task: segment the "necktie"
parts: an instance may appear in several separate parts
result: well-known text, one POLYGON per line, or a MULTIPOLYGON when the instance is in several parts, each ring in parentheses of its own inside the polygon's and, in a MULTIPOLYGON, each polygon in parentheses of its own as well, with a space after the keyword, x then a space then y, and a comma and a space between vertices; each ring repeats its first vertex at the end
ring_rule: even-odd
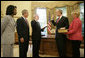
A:
POLYGON ((57 21, 57 24, 59 22, 60 18, 60 16, 57 21))
POLYGON ((25 21, 27 24, 28 25, 27 19, 25 19, 25 21))

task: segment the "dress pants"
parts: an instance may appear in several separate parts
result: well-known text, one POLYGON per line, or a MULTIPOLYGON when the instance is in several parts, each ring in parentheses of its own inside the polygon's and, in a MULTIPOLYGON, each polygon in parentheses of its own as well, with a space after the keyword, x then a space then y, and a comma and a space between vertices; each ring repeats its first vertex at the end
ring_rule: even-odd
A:
POLYGON ((40 45, 41 40, 32 40, 33 48, 33 57, 39 57, 39 53, 40 45))
POLYGON ((13 44, 3 44, 3 57, 13 57, 13 44))
POLYGON ((73 52, 72 50, 73 57, 80 57, 80 48, 79 50, 81 42, 82 41, 77 40, 73 40, 71 41, 72 43, 72 48, 73 52))
POLYGON ((67 38, 56 38, 56 43, 59 55, 59 57, 66 57, 66 42, 67 38))
POLYGON ((19 44, 19 57, 27 57, 28 46, 29 44, 29 40, 28 42, 20 43, 19 44))

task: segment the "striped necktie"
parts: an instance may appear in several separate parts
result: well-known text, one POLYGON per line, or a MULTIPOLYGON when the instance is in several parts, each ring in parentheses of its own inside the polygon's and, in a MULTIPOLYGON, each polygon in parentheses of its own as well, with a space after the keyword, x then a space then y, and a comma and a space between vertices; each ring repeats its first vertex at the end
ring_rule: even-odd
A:
POLYGON ((29 27, 29 25, 27 19, 25 19, 25 21, 29 27))
POLYGON ((57 24, 59 22, 60 18, 60 16, 57 20, 57 24))

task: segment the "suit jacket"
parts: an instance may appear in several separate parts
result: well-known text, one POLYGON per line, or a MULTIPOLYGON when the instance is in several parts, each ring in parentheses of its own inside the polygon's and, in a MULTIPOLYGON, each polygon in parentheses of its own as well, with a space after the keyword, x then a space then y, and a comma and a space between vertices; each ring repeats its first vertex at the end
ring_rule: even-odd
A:
POLYGON ((11 15, 7 15, 2 19, 1 24, 1 44, 14 44, 15 40, 15 22, 12 16, 11 15))
POLYGON ((23 17, 19 17, 21 18, 18 18, 16 24, 17 22, 17 30, 19 41, 20 43, 20 38, 22 38, 23 37, 25 42, 29 40, 29 25, 28 25, 23 17))
POLYGON ((32 32, 32 40, 40 40, 41 38, 41 31, 43 31, 43 28, 42 30, 38 21, 37 23, 34 19, 32 22, 31 20, 32 32))
POLYGON ((67 33, 70 40, 82 40, 83 39, 82 32, 82 23, 80 19, 79 18, 75 18, 71 23, 69 27, 69 31, 67 33), (76 38, 75 39, 75 37, 76 37, 76 38))
POLYGON ((62 16, 58 22, 57 24, 57 20, 55 23, 53 19, 52 21, 53 25, 56 26, 56 36, 55 34, 56 38, 66 38, 66 35, 61 33, 58 33, 58 29, 63 28, 61 27, 65 27, 67 30, 69 27, 69 22, 67 17, 62 16))

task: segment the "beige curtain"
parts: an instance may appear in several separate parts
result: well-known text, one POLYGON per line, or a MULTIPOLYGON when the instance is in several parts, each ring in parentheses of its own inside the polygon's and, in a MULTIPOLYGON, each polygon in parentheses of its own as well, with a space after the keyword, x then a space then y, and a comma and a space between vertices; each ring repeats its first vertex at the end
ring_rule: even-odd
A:
MULTIPOLYGON (((49 9, 51 8, 47 8, 47 22, 48 24, 49 16, 49 12, 50 14, 50 18, 51 20, 51 16, 54 15, 55 17, 55 11, 56 9, 55 8, 49 9)), ((55 28, 52 23, 51 28, 51 29, 55 29, 55 28)), ((56 16, 54 19, 55 21, 56 16)), ((48 33, 49 35, 49 32, 48 33)))
POLYGON ((75 11, 75 10, 80 11, 79 8, 79 4, 74 4, 76 5, 68 6, 67 7, 67 16, 69 20, 69 25, 72 21, 72 18, 71 13, 75 11))
POLYGON ((33 21, 34 17, 33 19, 34 14, 36 14, 36 8, 35 8, 31 10, 32 12, 32 17, 31 17, 33 21))
MULTIPOLYGON (((54 16, 54 21, 56 21, 56 13, 55 15, 56 8, 52 8, 54 9, 51 9, 51 17, 53 13, 54 16)), ((52 25, 52 29, 55 29, 55 27, 56 26, 52 25)))
MULTIPOLYGON (((50 9, 48 8, 46 8, 47 16, 47 23, 48 25, 49 17, 50 9)), ((48 34, 49 34, 48 30, 47 33, 48 34)))

